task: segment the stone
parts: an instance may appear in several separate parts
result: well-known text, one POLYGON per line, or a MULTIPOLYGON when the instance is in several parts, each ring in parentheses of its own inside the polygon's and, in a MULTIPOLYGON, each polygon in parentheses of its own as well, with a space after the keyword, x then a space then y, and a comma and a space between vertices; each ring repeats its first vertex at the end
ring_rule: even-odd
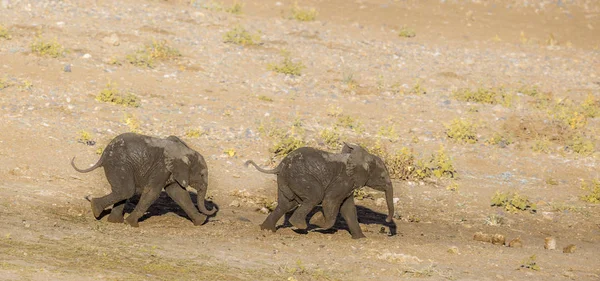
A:
POLYGON ((102 40, 104 43, 113 46, 118 46, 120 45, 120 41, 118 35, 114 33, 109 36, 104 37, 102 40))
POLYGON ((555 250, 556 248, 556 239, 552 237, 546 237, 545 239, 545 243, 544 248, 548 250, 555 250))

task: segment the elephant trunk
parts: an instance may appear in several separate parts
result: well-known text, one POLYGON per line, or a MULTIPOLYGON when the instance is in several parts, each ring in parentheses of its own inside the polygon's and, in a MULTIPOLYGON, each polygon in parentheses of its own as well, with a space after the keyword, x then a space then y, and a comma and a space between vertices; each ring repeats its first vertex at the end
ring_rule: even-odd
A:
POLYGON ((394 215, 394 211, 393 192, 393 187, 391 183, 389 183, 389 184, 385 190, 386 201, 388 209, 388 217, 386 218, 386 222, 392 222, 392 219, 394 215))
POLYGON ((200 212, 204 214, 209 216, 213 215, 216 211, 216 208, 213 207, 210 211, 206 209, 205 204, 205 198, 207 190, 207 186, 205 183, 204 187, 197 190, 197 205, 200 212))

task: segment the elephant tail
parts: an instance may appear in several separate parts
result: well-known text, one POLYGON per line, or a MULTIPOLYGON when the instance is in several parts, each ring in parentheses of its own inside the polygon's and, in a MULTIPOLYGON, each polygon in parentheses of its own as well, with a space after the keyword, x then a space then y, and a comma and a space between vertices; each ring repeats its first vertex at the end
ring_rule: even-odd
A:
POLYGON ((251 164, 259 171, 264 173, 271 174, 277 174, 281 171, 280 166, 278 166, 275 168, 271 170, 267 170, 260 167, 255 163, 251 160, 249 160, 245 162, 244 166, 247 167, 251 164))
POLYGON ((104 154, 103 153, 101 157, 98 161, 98 162, 91 167, 87 169, 79 169, 74 163, 75 157, 72 158, 71 162, 71 166, 77 171, 81 173, 87 173, 92 171, 102 166, 104 158, 104 154))

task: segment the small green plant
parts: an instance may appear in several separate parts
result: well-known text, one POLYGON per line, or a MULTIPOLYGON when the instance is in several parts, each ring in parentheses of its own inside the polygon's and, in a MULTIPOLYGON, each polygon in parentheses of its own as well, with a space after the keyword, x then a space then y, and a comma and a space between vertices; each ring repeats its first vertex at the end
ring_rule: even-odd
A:
POLYGON ((285 136, 281 138, 270 148, 270 152, 274 153, 276 157, 285 156, 296 149, 304 146, 305 142, 301 139, 294 136, 285 136))
POLYGON ((33 87, 33 82, 29 80, 23 80, 21 84, 19 85, 19 89, 22 91, 27 91, 32 89, 33 87))
POLYGON ((341 115, 337 117, 336 126, 338 127, 345 128, 354 130, 355 131, 360 131, 361 129, 362 124, 361 122, 356 120, 350 116, 346 115, 341 115))
POLYGON ((339 148, 340 144, 340 135, 336 128, 332 129, 323 129, 320 133, 320 137, 328 148, 332 149, 336 149, 339 148))
POLYGON ((234 2, 232 6, 228 8, 225 9, 226 12, 233 14, 238 15, 242 14, 243 4, 240 3, 236 1, 237 2, 234 2))
POLYGON ((64 48, 58 43, 56 39, 46 43, 46 41, 40 37, 37 37, 31 45, 31 51, 36 54, 40 56, 48 56, 54 58, 62 57, 64 52, 64 48))
POLYGON ((238 25, 231 30, 224 34, 224 43, 231 43, 244 46, 256 45, 260 43, 260 34, 252 34, 242 27, 238 25))
POLYGON ((267 102, 273 102, 273 99, 267 96, 263 95, 260 95, 257 97, 258 99, 259 100, 267 102))
POLYGON ((582 114, 588 118, 595 118, 599 116, 600 116, 600 103, 590 92, 580 107, 582 114))
POLYGON ((227 149, 222 152, 224 153, 230 157, 231 157, 235 156, 237 152, 236 151, 235 149, 231 148, 227 149))
POLYGON ((348 92, 352 92, 356 90, 359 85, 359 84, 354 78, 354 77, 353 73, 350 73, 343 76, 342 82, 345 86, 346 87, 345 91, 348 92))
POLYGON ((117 88, 109 81, 104 89, 96 96, 96 100, 100 101, 128 107, 139 107, 140 103, 139 99, 134 93, 121 94, 117 88))
POLYGON ((132 54, 126 55, 126 60, 131 64, 139 67, 143 67, 154 68, 156 61, 164 61, 169 60, 180 57, 181 53, 176 49, 168 45, 166 40, 153 40, 151 44, 146 44, 143 48, 139 49, 132 54))
POLYGON ((396 131, 394 126, 393 125, 391 126, 383 126, 379 128, 377 133, 379 136, 387 138, 393 141, 397 140, 399 138, 399 134, 396 131))
POLYGON ((102 147, 98 147, 95 152, 95 154, 99 155, 103 155, 102 154, 104 150, 104 148, 102 147))
POLYGON ((570 100, 564 100, 548 108, 549 114, 556 120, 560 121, 571 129, 575 130, 583 128, 587 125, 587 118, 585 114, 581 112, 579 108, 573 104, 570 100))
POLYGON ((538 210, 535 204, 529 201, 527 197, 519 195, 518 193, 510 193, 508 192, 504 193, 497 191, 495 195, 491 198, 491 206, 503 207, 507 212, 516 213, 520 211, 531 211, 529 212, 534 213, 538 210))
POLYGON ((476 132, 476 127, 473 123, 469 121, 456 118, 450 124, 446 125, 446 133, 447 137, 455 141, 463 143, 467 143, 472 144, 477 142, 478 140, 476 132))
POLYGON ((537 86, 535 85, 523 85, 517 90, 518 92, 528 96, 534 97, 538 96, 539 93, 540 95, 540 92, 537 86))
POLYGON ((544 154, 550 153, 550 146, 552 145, 551 141, 546 138, 542 138, 540 139, 536 139, 531 147, 531 149, 535 152, 542 153, 546 153, 544 154))
POLYGON ((509 93, 502 87, 496 88, 485 88, 481 87, 474 90, 468 88, 464 89, 460 89, 453 92, 453 95, 456 100, 462 101, 479 103, 488 104, 500 104, 506 107, 510 107, 512 105, 513 95, 509 93))
POLYGON ((78 135, 77 140, 78 143, 81 143, 87 145, 92 146, 96 143, 93 139, 91 133, 88 132, 84 130, 80 130, 77 134, 78 135))
POLYGON ((532 269, 530 270, 538 271, 541 269, 537 263, 536 260, 537 259, 536 255, 533 255, 529 257, 522 261, 521 268, 532 269))
POLYGON ((284 75, 300 76, 302 71, 305 67, 302 63, 303 62, 296 62, 298 63, 293 62, 291 58, 287 55, 288 54, 284 55, 283 61, 279 64, 270 64, 266 67, 270 70, 279 73, 286 74, 284 75))
POLYGON ((451 191, 455 191, 455 192, 459 191, 459 186, 457 182, 456 181, 452 181, 451 183, 446 186, 446 190, 451 191))
POLYGON ((492 226, 499 226, 504 224, 505 223, 505 219, 503 216, 495 214, 491 214, 484 220, 484 224, 492 226))
POLYGON ((417 80, 411 89, 410 88, 409 94, 416 95, 423 95, 427 93, 427 91, 422 85, 422 81, 421 79, 417 79, 417 80))
POLYGON ((586 183, 588 182, 583 181, 581 184, 581 189, 587 192, 588 192, 588 194, 581 196, 581 200, 591 203, 600 203, 600 181, 596 180, 592 180, 591 184, 586 183))
POLYGON ((318 15, 318 13, 315 8, 305 9, 298 6, 297 2, 295 2, 293 7, 292 8, 291 12, 292 14, 292 18, 299 21, 303 21, 305 22, 310 21, 314 21, 318 15))
POLYGON ((7 29, 1 25, 0 26, 0 38, 7 39, 5 40, 10 40, 12 37, 9 32, 8 29, 7 29))
POLYGON ((432 156, 430 161, 429 168, 432 172, 435 177, 440 178, 446 177, 451 178, 455 178, 456 171, 450 158, 447 154, 445 149, 442 145, 439 150, 434 154, 432 156))
POLYGON ((124 117, 124 122, 128 127, 130 132, 139 133, 141 133, 141 128, 140 130, 141 125, 139 120, 132 114, 130 114, 126 113, 124 117))
POLYGON ((499 145, 503 147, 511 144, 515 141, 509 136, 496 132, 495 132, 492 137, 488 139, 485 143, 489 145, 499 145))
POLYGON ((189 138, 198 138, 201 136, 206 134, 206 132, 204 130, 200 129, 189 129, 185 132, 185 136, 189 138))
POLYGON ((0 78, 0 90, 7 88, 13 85, 9 82, 7 78, 0 78))
POLYGON ((400 37, 407 38, 411 38, 416 36, 416 32, 413 29, 406 26, 402 26, 398 34, 400 37))
POLYGON ((361 187, 353 190, 353 197, 358 200, 361 200, 369 198, 373 198, 372 194, 368 192, 367 191, 365 187, 361 187))
POLYGON ((581 155, 589 155, 593 153, 595 149, 594 144, 592 141, 586 138, 580 134, 576 134, 578 135, 574 135, 570 142, 570 148, 574 152, 581 155))

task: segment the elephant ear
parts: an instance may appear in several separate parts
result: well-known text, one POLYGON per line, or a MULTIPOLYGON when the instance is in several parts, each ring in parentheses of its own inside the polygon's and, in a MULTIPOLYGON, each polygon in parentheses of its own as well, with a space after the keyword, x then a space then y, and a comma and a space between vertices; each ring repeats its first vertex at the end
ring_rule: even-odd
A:
POLYGON ((361 187, 365 185, 368 179, 371 168, 374 161, 374 157, 368 152, 363 148, 357 145, 349 144, 345 144, 342 152, 346 151, 350 154, 347 161, 347 167, 346 171, 348 176, 354 179, 355 184, 355 188, 361 187))
POLYGON ((171 172, 173 179, 179 183, 183 188, 187 187, 190 181, 190 160, 184 149, 180 146, 181 144, 174 143, 170 143, 165 146, 164 154, 165 158, 165 165, 168 171, 171 172))

